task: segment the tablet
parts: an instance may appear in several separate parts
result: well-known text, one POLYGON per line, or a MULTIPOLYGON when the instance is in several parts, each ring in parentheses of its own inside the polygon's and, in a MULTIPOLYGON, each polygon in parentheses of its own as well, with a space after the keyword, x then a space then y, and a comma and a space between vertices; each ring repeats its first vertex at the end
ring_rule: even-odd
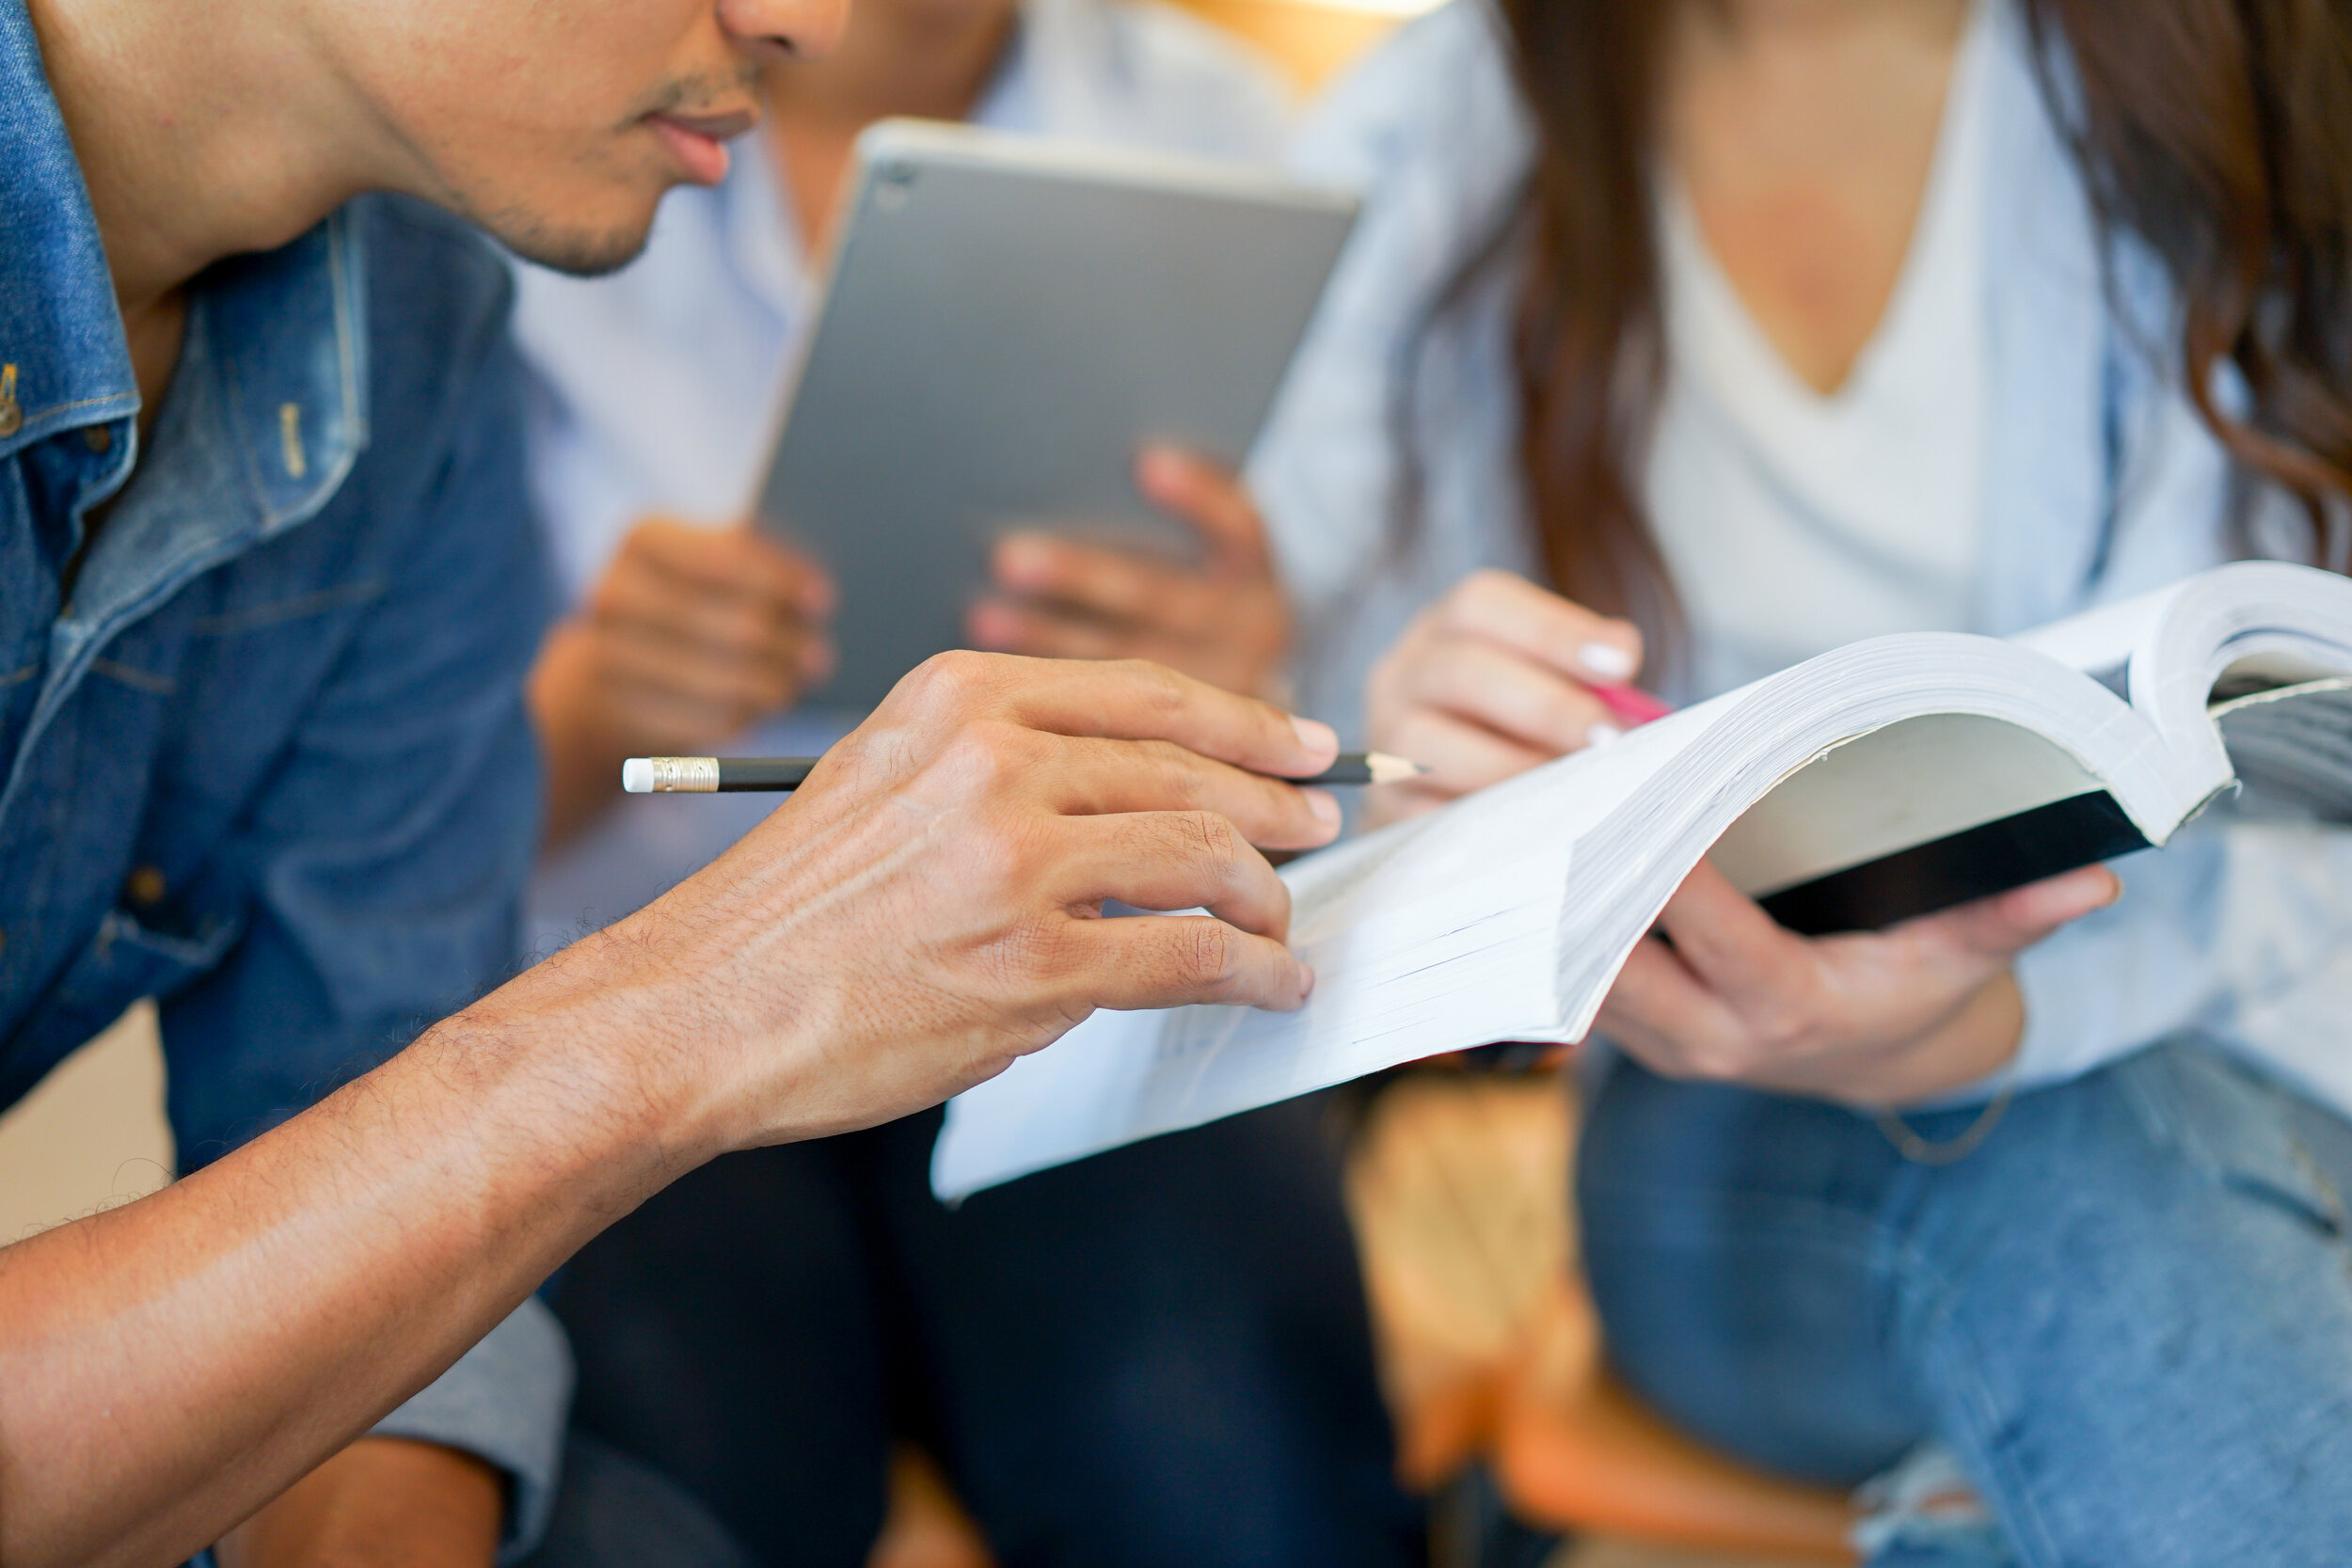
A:
POLYGON ((1297 186, 1262 171, 919 121, 891 119, 862 134, 818 320, 808 340, 758 505, 762 524, 824 563, 840 587, 837 672, 812 700, 870 708, 904 673, 936 652, 966 644, 965 612, 986 592, 986 551, 1005 531, 1034 528, 1184 558, 1198 550, 1189 527, 1152 512, 1134 489, 1134 460, 1145 442, 1175 442, 1238 468, 1254 440, 1355 218, 1352 196, 1297 186))

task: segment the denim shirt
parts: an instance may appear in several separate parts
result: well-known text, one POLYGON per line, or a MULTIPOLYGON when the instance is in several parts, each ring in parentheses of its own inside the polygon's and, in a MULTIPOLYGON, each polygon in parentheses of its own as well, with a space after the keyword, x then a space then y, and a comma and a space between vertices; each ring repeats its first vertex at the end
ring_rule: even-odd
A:
MULTIPOLYGON (((198 1168, 385 1059, 427 1023, 499 982, 515 966, 518 903, 536 833, 539 768, 520 693, 550 597, 520 466, 518 372, 501 338, 508 289, 501 261, 453 219, 393 198, 363 198, 278 251, 220 262, 192 284, 177 374, 141 453, 135 379, 91 206, 21 0, 0 0, 0 1106, 10 1102, 137 999, 157 998, 181 1169, 198 1168)), ((387 1428, 474 1450, 515 1475, 517 1544, 550 1483, 570 1372, 559 1332, 532 1307, 387 1428)))
MULTIPOLYGON (((1454 0, 1377 49, 1328 96, 1296 138, 1290 162, 1302 179, 1361 190, 1365 208, 1253 460, 1251 476, 1301 622, 1303 706, 1356 734, 1364 673, 1420 608, 1482 565, 1540 575, 1521 487, 1513 327, 1523 254, 1509 243, 1431 326, 1432 309, 1519 200, 1534 150, 1500 17, 1485 0, 1454 0), (1418 526, 1400 526, 1399 419, 1413 431, 1418 526)), ((2035 60, 2033 40, 2014 0, 1980 0, 1995 7, 1988 84, 1992 206, 1982 237, 1991 394, 1974 608, 1961 629, 2005 636, 2176 580, 2233 554, 2230 460, 2195 414, 2170 359, 2149 347, 2178 341, 2177 306, 2160 267, 2132 240, 2103 235, 2037 66, 2071 93, 2069 62, 2035 60)), ((2344 1051, 2344 1020, 2352 1017, 2352 832, 2232 821, 2216 814, 2185 830, 2166 849, 2120 862, 2124 897, 2026 952, 2016 966, 2028 1017, 2013 1076, 2022 1088, 2071 1079, 2181 1030, 2201 1031, 2342 1111, 2352 1113, 2352 1052, 2344 1051)), ((2279 542, 2280 497, 2257 494, 2252 539, 2279 542)), ((2226 373, 2215 389, 2225 407, 2244 395, 2226 373)))

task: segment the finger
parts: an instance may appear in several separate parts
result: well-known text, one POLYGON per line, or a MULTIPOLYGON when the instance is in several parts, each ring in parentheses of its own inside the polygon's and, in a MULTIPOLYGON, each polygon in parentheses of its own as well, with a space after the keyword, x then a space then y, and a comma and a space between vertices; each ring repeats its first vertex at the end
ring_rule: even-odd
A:
POLYGON ((1552 759, 1549 752, 1533 748, 1434 708, 1414 708, 1381 729, 1380 749, 1410 759, 1427 769, 1410 787, 1450 799, 1492 785, 1552 759))
POLYGON ((1208 543, 1216 567, 1230 575, 1261 575, 1271 568, 1263 519, 1246 486, 1224 467, 1172 446, 1147 447, 1137 460, 1137 488, 1152 503, 1193 524, 1208 543))
POLYGON ((598 585, 588 607, 591 617, 600 624, 631 627, 660 635, 679 645, 789 664, 806 626, 796 615, 765 603, 710 590, 647 569, 614 570, 598 585))
POLYGON ((1251 771, 1280 776, 1306 776, 1327 768, 1339 752, 1335 732, 1318 721, 1287 714, 1269 703, 1235 694, 1147 661, 1082 662, 959 652, 936 656, 900 681, 883 705, 885 711, 967 717, 993 710, 1028 727, 1069 736, 1165 740, 1251 771))
POLYGON ((1248 844, 1233 823, 1213 813, 1163 811, 1069 818, 1062 830, 1062 848, 1052 878, 1055 894, 1065 906, 1098 905, 1108 897, 1152 911, 1203 908, 1239 929, 1280 941, 1286 936, 1290 911, 1289 892, 1265 858, 1248 844))
POLYGON ((2064 926, 2114 903, 2122 892, 2122 881, 2107 865, 2090 865, 1892 927, 1890 933, 2004 960, 2042 941, 2064 926))
POLYGON ((1465 718, 1549 756, 1565 753, 1616 738, 1621 732, 1604 706, 1581 684, 1500 643, 1454 638, 1438 645, 1402 678, 1406 699, 1465 718))
POLYGON ((1463 580, 1435 610, 1441 626, 1459 636, 1490 641, 1577 679, 1614 683, 1629 680, 1639 670, 1643 654, 1641 633, 1629 622, 1601 616, 1512 574, 1486 569, 1463 580))
POLYGON ((639 525, 625 542, 624 550, 662 574, 710 594, 753 599, 819 618, 830 616, 834 605, 834 589, 828 575, 811 559, 745 522, 721 527, 700 526, 666 517, 652 517, 639 525))
POLYGON ((1016 533, 999 540, 992 555, 992 571, 999 586, 1025 598, 1054 601, 1107 620, 1167 627, 1199 625, 1205 618, 1202 585, 1197 578, 1131 553, 1084 546, 1037 533, 1016 533))
POLYGON ((1040 764, 1040 790, 1055 810, 1073 816, 1147 813, 1207 813, 1231 824, 1250 844, 1276 850, 1318 847, 1336 835, 1342 821, 1338 801, 1326 790, 1306 789, 1205 758, 1169 742, 1057 737, 1040 764))
POLYGON ((1597 1019, 1597 1027, 1653 1069, 1675 1078, 1731 1076, 1740 1066, 1740 1048, 1747 1036, 1737 1014, 1697 979, 1677 952, 1653 937, 1645 937, 1628 957, 1597 1019))
POLYGON ((796 694, 799 665, 733 656, 671 641, 665 637, 619 626, 599 629, 600 661, 604 680, 659 693, 675 701, 722 705, 747 716, 767 713, 788 704, 796 694))
POLYGON ((1208 1003, 1250 1006, 1286 1011, 1302 1006, 1312 985, 1311 973, 1278 941, 1246 932, 1210 916, 1150 915, 1083 923, 1078 936, 1081 958, 1074 989, 1088 1006, 1130 1010, 1208 1003))
POLYGON ((603 689, 597 728, 614 743, 632 752, 668 753, 695 751, 718 744, 745 727, 744 715, 736 705, 707 704, 669 692, 614 681, 603 689))
POLYGON ((991 650, 1043 657, 1095 659, 1158 657, 1165 664, 1177 650, 1164 639, 1126 627, 1116 627, 1090 618, 1055 610, 1051 606, 990 600, 975 605, 967 616, 966 628, 976 644, 991 650))
POLYGON ((1785 999, 1818 976, 1818 959, 1806 940, 1780 926, 1753 900, 1738 891, 1710 863, 1702 860, 1690 873, 1661 912, 1659 925, 1673 941, 1675 952, 1701 985, 1722 996, 1736 1013, 1785 999))

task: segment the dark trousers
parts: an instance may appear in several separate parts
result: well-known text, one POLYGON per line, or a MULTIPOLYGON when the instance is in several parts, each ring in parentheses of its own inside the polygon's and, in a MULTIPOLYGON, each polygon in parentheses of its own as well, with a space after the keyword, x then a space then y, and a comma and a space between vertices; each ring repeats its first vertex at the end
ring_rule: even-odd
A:
POLYGON ((1391 1481, 1391 1437, 1376 1390, 1357 1262, 1339 1197, 1338 1162, 1320 1100, 1289 1103, 1032 1177, 944 1210, 927 1189, 937 1112, 852 1136, 727 1156, 674 1185, 589 1245, 569 1268, 556 1300, 580 1360, 576 1430, 652 1466, 701 1502, 758 1562, 861 1565, 883 1517, 885 1456, 894 1437, 917 1438, 939 1459, 1007 1568, 1295 1568, 1321 1564, 1377 1568, 1417 1560, 1419 1516, 1391 1481))

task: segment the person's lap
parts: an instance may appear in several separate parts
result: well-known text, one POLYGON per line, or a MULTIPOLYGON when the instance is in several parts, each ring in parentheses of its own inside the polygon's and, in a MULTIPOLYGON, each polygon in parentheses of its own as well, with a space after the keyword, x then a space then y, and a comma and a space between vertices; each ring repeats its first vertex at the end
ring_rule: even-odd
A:
MULTIPOLYGON (((1628 1063, 1613 1071, 1590 1108, 1578 1173, 1586 1258, 1614 1361, 1633 1386, 1694 1433, 1761 1465, 1836 1483, 1858 1482, 1931 1435, 1956 1450, 2026 1563, 2333 1563, 2352 1535, 2352 1257, 2340 1194, 2352 1180, 2352 1127, 2191 1041, 2173 1041, 2066 1085, 2021 1096, 1981 1148, 1945 1167, 1906 1162, 1868 1118, 1824 1104, 1661 1080, 1628 1063)), ((1931 1138, 1950 1138, 1975 1118, 1966 1110, 1912 1119, 1931 1138)))
POLYGON ((930 1196, 926 1174, 936 1113, 850 1137, 733 1156, 689 1177, 582 1252, 557 1296, 581 1364, 577 1427, 674 1478, 764 1562, 861 1564, 882 1518, 884 1457, 893 1435, 917 1435, 937 1454, 1005 1564, 1403 1564, 1417 1547, 1417 1516, 1390 1481, 1391 1449, 1333 1152, 1315 1101, 1285 1105, 1042 1174, 944 1211, 930 1196))

